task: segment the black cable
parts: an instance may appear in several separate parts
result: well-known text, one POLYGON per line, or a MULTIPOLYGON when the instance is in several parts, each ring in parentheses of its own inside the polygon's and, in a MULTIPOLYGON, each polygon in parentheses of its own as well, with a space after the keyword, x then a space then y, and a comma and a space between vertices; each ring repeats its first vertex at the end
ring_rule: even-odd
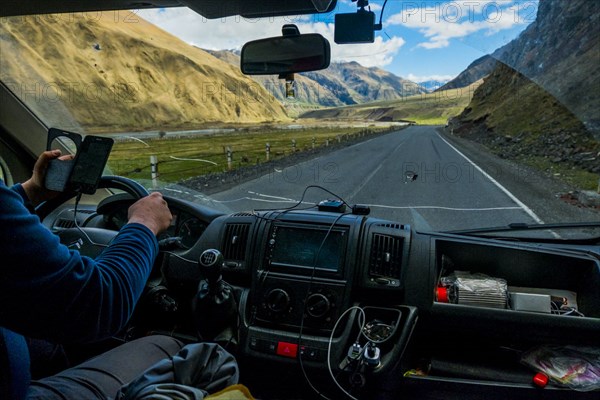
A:
POLYGON ((388 0, 385 0, 382 6, 382 9, 380 15, 380 19, 379 24, 382 28, 382 19, 384 11, 386 5, 388 0))
POLYGON ((254 211, 289 211, 293 210, 297 207, 303 202, 307 192, 311 188, 317 188, 322 190, 335 197, 341 201, 352 210, 352 206, 348 203, 342 198, 336 194, 321 186, 317 185, 308 185, 304 190, 300 200, 294 205, 290 207, 284 208, 257 209, 254 209, 254 211))
MULTIPOLYGON (((337 198, 349 207, 352 208, 344 199, 329 190, 318 185, 309 185, 304 190, 299 201, 291 207, 284 208, 262 209, 254 209, 251 215, 255 218, 264 220, 270 222, 274 222, 289 212, 294 211, 308 210, 317 207, 316 205, 311 205, 310 207, 302 208, 295 208, 303 203, 306 194, 310 188, 318 188, 336 197, 337 198), (276 214, 274 218, 264 217, 254 213, 259 212, 266 212, 269 211, 280 211, 280 213, 276 214)), ((262 290, 269 272, 268 268, 263 271, 262 279, 259 275, 259 285, 257 290, 262 290)), ((318 251, 319 253, 324 243, 323 241, 318 251)), ((325 238, 326 241, 329 232, 328 232, 325 238)), ((314 268, 313 270, 313 277, 314 275, 314 268)), ((334 224, 338 221, 336 220, 334 224)))
MULTIPOLYGON (((302 313, 298 338, 298 345, 301 349, 301 343, 304 324, 305 314, 307 301, 317 268, 318 258, 323 247, 330 234, 337 223, 343 216, 348 214, 343 213, 336 218, 330 226, 315 255, 312 271, 309 282, 307 292, 304 299, 304 303, 302 313)), ((300 366, 305 379, 313 391, 322 398, 326 400, 331 400, 319 391, 312 383, 306 372, 302 359, 302 353, 300 352, 298 357, 300 366)), ((341 201, 346 202, 344 200, 338 197, 341 201)))
POLYGON ((77 212, 78 206, 82 196, 82 192, 78 192, 76 197, 75 206, 73 212, 73 221, 75 226, 82 235, 84 235, 91 245, 102 247, 109 247, 110 243, 112 240, 107 244, 103 244, 94 242, 89 236, 79 225, 77 219, 77 212))

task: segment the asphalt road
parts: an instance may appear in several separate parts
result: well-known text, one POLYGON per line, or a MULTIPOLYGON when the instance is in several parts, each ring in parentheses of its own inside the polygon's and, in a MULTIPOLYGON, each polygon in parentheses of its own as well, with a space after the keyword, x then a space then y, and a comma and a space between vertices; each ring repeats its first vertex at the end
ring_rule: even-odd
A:
MULTIPOLYGON (((498 226, 516 222, 533 223, 541 221, 538 216, 510 192, 439 135, 434 127, 414 126, 407 129, 372 139, 287 168, 273 170, 258 178, 241 184, 234 188, 212 195, 214 199, 223 203, 234 211, 289 207, 300 201, 303 192, 308 185, 319 185, 333 192, 351 204, 370 204, 372 216, 411 225, 418 230, 446 230, 498 226), (416 173, 416 179, 410 179, 416 173)), ((304 207, 334 196, 316 188, 309 188, 303 202, 304 207)))

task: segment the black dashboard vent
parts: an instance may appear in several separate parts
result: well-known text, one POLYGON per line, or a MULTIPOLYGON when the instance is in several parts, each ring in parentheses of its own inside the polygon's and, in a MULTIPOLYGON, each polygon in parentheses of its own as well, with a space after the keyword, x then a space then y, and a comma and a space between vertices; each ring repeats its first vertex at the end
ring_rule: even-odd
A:
POLYGON ((61 218, 62 219, 58 219, 54 225, 54 228, 65 229, 67 229, 72 228, 76 226, 75 221, 71 219, 67 219, 61 218))
POLYGON ((403 238, 376 233, 374 233, 372 237, 369 267, 369 276, 392 278, 400 279, 400 275, 402 259, 402 252, 403 238))
POLYGON ((251 217, 255 215, 249 212, 239 212, 231 215, 233 216, 231 217, 251 217))
POLYGON ((401 230, 404 229, 404 225, 395 223, 383 223, 376 225, 378 226, 388 228, 401 230))
POLYGON ((223 248, 223 255, 225 260, 244 261, 245 259, 248 236, 249 232, 250 224, 228 224, 226 227, 223 248))

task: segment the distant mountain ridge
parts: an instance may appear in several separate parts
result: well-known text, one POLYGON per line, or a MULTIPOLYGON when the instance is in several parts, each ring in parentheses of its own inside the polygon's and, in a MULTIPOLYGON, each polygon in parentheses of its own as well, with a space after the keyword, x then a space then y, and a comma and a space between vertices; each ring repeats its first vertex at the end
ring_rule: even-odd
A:
POLYGON ((466 87, 490 74, 496 67, 497 61, 493 56, 487 55, 476 60, 472 63, 462 72, 458 76, 437 89, 436 91, 441 91, 466 87))
POLYGON ((431 92, 435 91, 439 89, 449 82, 448 80, 428 80, 426 81, 418 82, 419 85, 427 90, 431 92))
MULTIPOLYGON (((306 105, 331 107, 366 103, 376 101, 396 100, 417 94, 424 94, 430 92, 425 88, 414 82, 397 76, 392 73, 376 67, 364 67, 356 62, 334 62, 325 70, 296 74, 297 89, 298 93, 295 101, 306 105)), ((284 101, 284 85, 277 77, 269 76, 254 76, 255 80, 260 83, 279 100, 284 101)), ((239 65, 239 56, 236 52, 229 50, 205 50, 217 58, 235 65, 239 65)))

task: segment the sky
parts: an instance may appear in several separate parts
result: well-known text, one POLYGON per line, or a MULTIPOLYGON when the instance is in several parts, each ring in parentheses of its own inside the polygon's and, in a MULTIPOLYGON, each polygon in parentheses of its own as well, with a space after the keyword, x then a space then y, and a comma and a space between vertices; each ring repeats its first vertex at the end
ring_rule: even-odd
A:
MULTIPOLYGON (((389 0, 385 6, 382 19, 383 29, 376 32, 375 43, 338 45, 334 43, 334 13, 356 13, 356 3, 349 0, 339 0, 332 13, 260 19, 246 19, 239 16, 208 20, 188 8, 167 8, 138 11, 138 15, 185 41, 199 47, 213 50, 239 49, 249 40, 281 35, 281 27, 287 23, 295 23, 302 33, 320 33, 328 39, 332 48, 332 61, 355 61, 366 67, 378 67, 419 83, 430 80, 450 80, 464 70, 474 60, 492 52, 517 37, 537 16, 538 0, 389 0)), ((371 0, 369 6, 379 22, 384 0, 371 0)))

